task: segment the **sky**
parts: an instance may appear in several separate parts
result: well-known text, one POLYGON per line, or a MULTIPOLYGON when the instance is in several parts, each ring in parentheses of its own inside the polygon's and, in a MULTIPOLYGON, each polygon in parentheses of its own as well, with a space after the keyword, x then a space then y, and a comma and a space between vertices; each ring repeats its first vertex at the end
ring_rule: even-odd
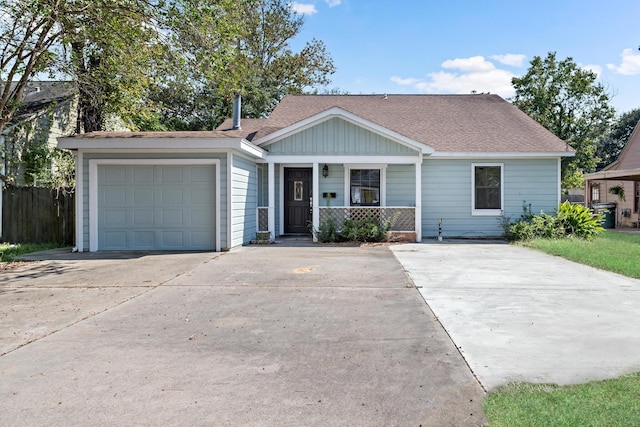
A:
POLYGON ((556 52, 558 61, 570 57, 581 67, 594 71, 611 96, 611 103, 619 114, 640 107, 640 0, 438 0, 298 0, 289 4, 295 12, 304 15, 304 27, 290 46, 297 51, 313 38, 323 41, 337 69, 328 88, 355 94, 409 93, 448 94, 453 93, 490 92, 506 98, 514 95, 511 78, 525 74, 534 56, 546 57, 548 52, 556 52))

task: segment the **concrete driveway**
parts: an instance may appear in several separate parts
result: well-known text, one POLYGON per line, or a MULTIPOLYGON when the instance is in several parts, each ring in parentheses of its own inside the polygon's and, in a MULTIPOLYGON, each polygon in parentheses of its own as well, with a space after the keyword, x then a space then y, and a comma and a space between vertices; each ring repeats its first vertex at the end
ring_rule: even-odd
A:
POLYGON ((39 263, 0 273, 0 412, 3 425, 250 425, 450 426, 482 425, 483 390, 448 336, 387 247, 318 247, 272 245, 268 247, 247 247, 227 254, 128 254, 111 256, 54 252, 39 263))
POLYGON ((599 270, 524 248, 505 244, 470 244, 434 243, 393 246, 392 250, 417 285, 428 304, 441 322, 485 388, 489 389, 513 381, 566 384, 578 383, 615 377, 640 370, 640 281, 599 270))

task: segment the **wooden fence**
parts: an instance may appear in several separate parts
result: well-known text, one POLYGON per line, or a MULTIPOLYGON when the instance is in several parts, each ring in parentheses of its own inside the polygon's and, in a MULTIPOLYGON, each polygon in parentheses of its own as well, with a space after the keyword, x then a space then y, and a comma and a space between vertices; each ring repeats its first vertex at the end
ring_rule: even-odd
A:
POLYGON ((2 194, 2 230, 1 241, 16 243, 45 243, 54 242, 72 245, 74 241, 74 234, 75 230, 74 219, 75 212, 74 193, 56 189, 33 187, 18 187, 6 186, 2 194))

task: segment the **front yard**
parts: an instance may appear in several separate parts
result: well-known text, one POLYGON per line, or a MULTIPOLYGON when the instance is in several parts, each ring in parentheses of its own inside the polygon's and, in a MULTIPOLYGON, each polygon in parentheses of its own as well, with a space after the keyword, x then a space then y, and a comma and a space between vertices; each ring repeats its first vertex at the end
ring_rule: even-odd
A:
MULTIPOLYGON (((615 379, 561 387, 553 385, 520 383, 508 385, 490 393, 485 400, 484 408, 487 421, 491 427, 544 426, 633 426, 640 425, 640 372, 615 379)), ((601 233, 592 241, 577 239, 538 239, 519 244, 553 255, 560 256, 573 261, 634 278, 640 279, 640 234, 606 231, 601 233)))

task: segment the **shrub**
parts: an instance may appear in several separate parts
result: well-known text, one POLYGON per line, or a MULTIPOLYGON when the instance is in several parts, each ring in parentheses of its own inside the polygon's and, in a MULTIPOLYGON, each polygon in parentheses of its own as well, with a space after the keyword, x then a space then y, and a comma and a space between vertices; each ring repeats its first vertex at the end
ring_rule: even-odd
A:
POLYGON ((346 219, 343 223, 342 229, 339 230, 337 221, 333 218, 328 218, 321 223, 319 229, 313 231, 319 242, 334 242, 347 241, 370 242, 379 242, 387 239, 387 235, 395 219, 383 221, 380 220, 377 215, 368 215, 364 218, 359 220, 346 219))
POLYGON ((526 219, 522 218, 518 221, 510 225, 505 232, 505 236, 511 240, 530 240, 536 238, 544 238, 553 239, 565 237, 577 237, 586 239, 590 239, 594 237, 603 230, 601 223, 604 215, 595 215, 587 208, 582 205, 572 204, 566 201, 558 207, 555 216, 542 212, 538 215, 532 215, 530 219, 526 219))
POLYGON ((331 217, 324 221, 320 224, 319 228, 315 234, 319 242, 323 243, 330 242, 337 242, 341 240, 341 238, 336 219, 331 217))
POLYGON ((576 204, 570 204, 567 200, 559 206, 557 213, 557 220, 561 223, 565 230, 565 234, 587 239, 591 239, 604 230, 601 225, 604 215, 594 215, 591 210, 582 205, 576 204))

